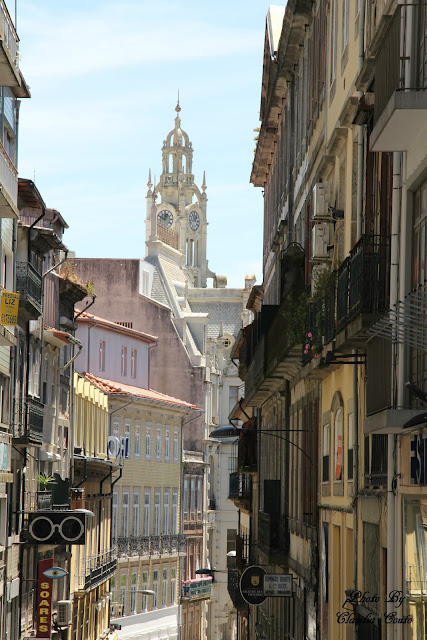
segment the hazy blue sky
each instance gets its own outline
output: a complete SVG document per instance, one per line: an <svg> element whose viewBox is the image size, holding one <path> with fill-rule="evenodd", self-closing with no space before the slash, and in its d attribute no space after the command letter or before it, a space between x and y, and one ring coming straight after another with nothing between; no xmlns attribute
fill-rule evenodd
<svg viewBox="0 0 427 640"><path fill-rule="evenodd" d="M172 1L118 0L17 0L17 28L20 39L21 67L33 97L22 101L20 114L19 175L34 179L48 206L58 209L70 225L64 241L80 257L144 257L144 222L148 169L158 176L161 169L161 145L173 125L178 87L180 92L182 126L193 140L195 181L200 185L204 168L208 187L208 257L211 270L228 276L229 285L242 286L245 273L254 273L261 280L263 194L249 183L254 147L254 128L258 126L265 19L268 3L261 0ZM9 11L14 15L15 0L8 0Z"/></svg>

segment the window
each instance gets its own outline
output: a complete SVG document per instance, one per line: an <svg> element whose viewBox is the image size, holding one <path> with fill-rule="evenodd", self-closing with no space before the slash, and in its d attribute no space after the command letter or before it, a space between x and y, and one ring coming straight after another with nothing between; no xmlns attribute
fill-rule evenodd
<svg viewBox="0 0 427 640"><path fill-rule="evenodd" d="M117 492L113 492L112 501L112 536L113 540L117 540L117 515L118 501L118 497Z"/></svg>
<svg viewBox="0 0 427 640"><path fill-rule="evenodd" d="M347 479L352 481L353 477L353 450L355 439L353 418L353 414L351 412L348 416L348 460L347 464L348 468L347 473Z"/></svg>
<svg viewBox="0 0 427 640"><path fill-rule="evenodd" d="M125 423L124 427L125 435L124 433L124 438L122 444L122 457L126 459L130 459L130 425L129 423Z"/></svg>
<svg viewBox="0 0 427 640"><path fill-rule="evenodd" d="M330 445L330 425L326 423L323 427L323 449L322 472L322 481L324 482L329 481L329 467Z"/></svg>
<svg viewBox="0 0 427 640"><path fill-rule="evenodd" d="M162 592L161 607L163 608L167 606L168 584L168 571L167 569L163 569L162 576Z"/></svg>
<svg viewBox="0 0 427 640"><path fill-rule="evenodd" d="M154 501L154 535L160 535L160 503L161 499L160 490L156 490L155 492Z"/></svg>
<svg viewBox="0 0 427 640"><path fill-rule="evenodd" d="M170 501L170 494L169 489L165 489L164 491L163 512L163 533L165 534L169 534L169 527L170 529L169 523L170 511L169 513Z"/></svg>
<svg viewBox="0 0 427 640"><path fill-rule="evenodd" d="M183 509L184 521L186 521L189 519L188 514L188 488L189 484L188 477L184 477L183 498Z"/></svg>
<svg viewBox="0 0 427 640"><path fill-rule="evenodd" d="M337 38L337 22L336 18L337 10L337 0L332 0L331 5L331 37L330 60L330 86L334 83L336 75L336 52L337 46L336 42Z"/></svg>
<svg viewBox="0 0 427 640"><path fill-rule="evenodd" d="M159 574L158 570L154 570L153 573L153 590L155 594L152 598L152 607L153 609L157 609L158 605L158 599L159 579Z"/></svg>
<svg viewBox="0 0 427 640"><path fill-rule="evenodd" d="M150 501L151 495L150 490L145 490L144 497L144 511L143 534L145 536L150 536Z"/></svg>
<svg viewBox="0 0 427 640"><path fill-rule="evenodd" d="M342 5L342 52L344 52L348 44L349 26L349 0L343 0Z"/></svg>
<svg viewBox="0 0 427 640"><path fill-rule="evenodd" d="M191 519L195 519L195 515L196 493L196 480L193 476L191 479L190 488L190 517Z"/></svg>
<svg viewBox="0 0 427 640"><path fill-rule="evenodd" d="M137 376L137 350L133 349L132 348L131 355L131 378L135 379Z"/></svg>
<svg viewBox="0 0 427 640"><path fill-rule="evenodd" d="M145 450L146 459L149 460L151 457L151 429L148 425L146 428Z"/></svg>
<svg viewBox="0 0 427 640"><path fill-rule="evenodd" d="M137 573L132 573L131 578L131 584L130 605L130 613L131 615L136 614L137 592Z"/></svg>
<svg viewBox="0 0 427 640"><path fill-rule="evenodd" d="M334 422L334 480L338 481L342 480L343 476L342 472L343 462L343 412L342 407L339 407L335 413Z"/></svg>
<svg viewBox="0 0 427 640"><path fill-rule="evenodd" d="M157 429L156 434L156 459L159 460L161 459L161 433L160 429Z"/></svg>
<svg viewBox="0 0 427 640"><path fill-rule="evenodd" d="M177 432L174 433L173 448L173 453L174 461L178 461L179 457L179 437Z"/></svg>
<svg viewBox="0 0 427 640"><path fill-rule="evenodd" d="M0 373L0 422L4 424L8 424L9 420L9 378Z"/></svg>
<svg viewBox="0 0 427 640"><path fill-rule="evenodd" d="M132 535L134 536L138 536L139 534L139 492L135 491L133 495L133 514L132 531Z"/></svg>
<svg viewBox="0 0 427 640"><path fill-rule="evenodd" d="M120 601L123 606L123 615L126 615L126 607L127 601L126 597L127 583L127 579L126 575L121 575L120 578Z"/></svg>
<svg viewBox="0 0 427 640"><path fill-rule="evenodd" d="M171 533L175 535L178 531L178 494L177 490L173 490L172 495L172 520Z"/></svg>
<svg viewBox="0 0 427 640"><path fill-rule="evenodd" d="M105 363L106 345L105 341L101 340L99 346L99 371L105 371Z"/></svg>
<svg viewBox="0 0 427 640"><path fill-rule="evenodd" d="M202 480L199 476L199 478L197 478L197 488L196 501L197 519L201 521L202 513Z"/></svg>
<svg viewBox="0 0 427 640"><path fill-rule="evenodd" d="M165 461L169 461L170 457L170 432L171 431L167 430L165 432L165 442L164 453Z"/></svg>
<svg viewBox="0 0 427 640"><path fill-rule="evenodd" d="M41 362L40 353L40 348L31 344L30 343L29 354L30 367L29 384L29 392L32 396L39 397L40 395L40 360Z"/></svg>
<svg viewBox="0 0 427 640"><path fill-rule="evenodd" d="M148 573L147 571L143 571L142 576L142 590L147 590L148 588ZM143 594L142 599L142 612L146 611L147 609L147 596Z"/></svg>
<svg viewBox="0 0 427 640"><path fill-rule="evenodd" d="M135 457L140 457L140 449L141 445L140 440L140 425L135 425L135 432L134 449L134 453Z"/></svg>
<svg viewBox="0 0 427 640"><path fill-rule="evenodd" d="M127 376L127 347L123 346L122 345L121 354L121 375L123 376Z"/></svg>
<svg viewBox="0 0 427 640"><path fill-rule="evenodd" d="M123 492L122 497L122 528L121 535L124 537L128 537L129 533L129 492Z"/></svg>
<svg viewBox="0 0 427 640"><path fill-rule="evenodd" d="M176 568L172 568L171 570L170 591L170 603L171 605L175 604L176 598Z"/></svg>

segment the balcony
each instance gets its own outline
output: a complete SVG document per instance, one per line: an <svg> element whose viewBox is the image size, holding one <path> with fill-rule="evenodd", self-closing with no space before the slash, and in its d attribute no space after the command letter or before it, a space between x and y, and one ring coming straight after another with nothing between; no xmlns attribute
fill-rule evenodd
<svg viewBox="0 0 427 640"><path fill-rule="evenodd" d="M4 1L0 0L0 86L15 86L21 84L19 70L19 39L12 21Z"/></svg>
<svg viewBox="0 0 427 640"><path fill-rule="evenodd" d="M343 330L359 316L361 325L352 329L352 335L355 331L363 330L376 319L377 315L385 312L389 306L389 276L390 254L390 237L370 236L366 235L361 238L351 251L348 257L339 268L337 275L336 302L336 325L337 333Z"/></svg>
<svg viewBox="0 0 427 640"><path fill-rule="evenodd" d="M240 580L241 574L238 568L233 566L228 568L228 578L227 585L229 594L235 608L241 614L248 614L249 610L249 606L243 598L241 594L240 587Z"/></svg>
<svg viewBox="0 0 427 640"><path fill-rule="evenodd" d="M375 152L382 151L407 151L417 140L426 123L427 109L427 58L425 54L425 34L427 14L427 3L399 5L391 20L377 55L375 66L375 95L374 128L370 137L370 150Z"/></svg>
<svg viewBox="0 0 427 640"><path fill-rule="evenodd" d="M229 494L228 498L239 508L249 511L251 510L252 490L252 476L248 473L242 473L234 472L230 473L229 482Z"/></svg>
<svg viewBox="0 0 427 640"><path fill-rule="evenodd" d="M148 557L154 555L173 555L173 556L185 554L186 550L186 536L183 534L169 534L165 535L117 537L118 557L123 558L144 556Z"/></svg>
<svg viewBox="0 0 427 640"><path fill-rule="evenodd" d="M26 405L26 417L25 424L19 430L19 435L13 439L14 446L28 446L26 445L41 446L43 443L43 425L44 405L34 398L27 396Z"/></svg>
<svg viewBox="0 0 427 640"><path fill-rule="evenodd" d="M237 467L239 471L250 472L248 471L256 472L257 468L257 433L255 429L251 429L242 434L238 441L238 452Z"/></svg>
<svg viewBox="0 0 427 640"><path fill-rule="evenodd" d="M42 277L29 262L18 262L16 265L16 291L20 293L19 312L19 316L25 322L36 319L42 314Z"/></svg>
<svg viewBox="0 0 427 640"><path fill-rule="evenodd" d="M177 232L158 222L157 225L157 235L160 240L174 248L178 250L178 236Z"/></svg>
<svg viewBox="0 0 427 640"><path fill-rule="evenodd" d="M86 591L91 590L98 586L110 578L116 572L117 564L117 549L114 548L103 553L87 558L84 564L84 570L79 576L79 585L77 589L79 591Z"/></svg>
<svg viewBox="0 0 427 640"><path fill-rule="evenodd" d="M198 579L182 580L182 599L188 600L205 599L209 599L211 595L212 583L212 577L207 577Z"/></svg>
<svg viewBox="0 0 427 640"><path fill-rule="evenodd" d="M258 513L258 546L272 561L276 558L283 558L288 552L289 547L288 532L288 527L285 520L282 519L279 514L271 514L260 511Z"/></svg>

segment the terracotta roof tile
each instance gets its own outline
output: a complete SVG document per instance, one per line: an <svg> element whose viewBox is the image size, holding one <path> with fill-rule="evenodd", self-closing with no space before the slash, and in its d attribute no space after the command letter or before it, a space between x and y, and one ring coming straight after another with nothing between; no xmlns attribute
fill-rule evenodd
<svg viewBox="0 0 427 640"><path fill-rule="evenodd" d="M93 375L89 373L83 373L84 376L90 381L96 385L104 392L110 395L117 396L136 396L151 401L180 407L194 410L201 411L201 409L195 405L183 400L163 394L154 390L141 388L104 379Z"/></svg>

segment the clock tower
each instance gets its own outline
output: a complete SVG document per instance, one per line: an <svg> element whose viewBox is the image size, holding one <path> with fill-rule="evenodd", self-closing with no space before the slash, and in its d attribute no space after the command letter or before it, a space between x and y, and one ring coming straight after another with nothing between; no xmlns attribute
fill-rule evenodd
<svg viewBox="0 0 427 640"><path fill-rule="evenodd" d="M179 101L175 109L176 115L174 129L169 132L163 143L162 152L162 172L158 183L153 186L150 169L149 175L147 197L146 242L148 256L163 256L176 263L184 272L190 285L196 287L207 287L207 277L215 278L215 274L209 270L206 255L207 221L206 217L207 199L205 177L204 173L201 189L195 184L192 170L193 148L187 133L181 129L180 107Z"/></svg>

